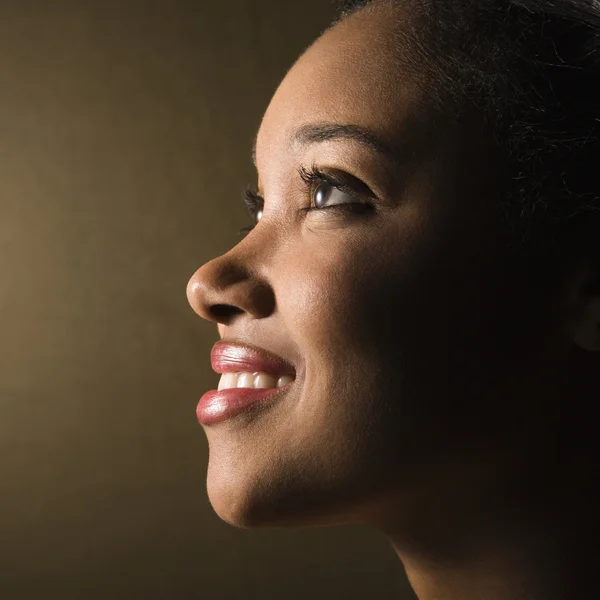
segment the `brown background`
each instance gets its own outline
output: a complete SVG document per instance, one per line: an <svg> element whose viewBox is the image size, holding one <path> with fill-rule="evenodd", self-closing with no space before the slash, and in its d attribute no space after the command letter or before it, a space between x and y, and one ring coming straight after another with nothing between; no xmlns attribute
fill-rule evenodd
<svg viewBox="0 0 600 600"><path fill-rule="evenodd" d="M0 0L0 359L0 596L3 600L98 599L396 599L409 598L404 571L383 535L358 527L293 530L240 530L223 523L213 512L206 495L207 442L194 414L198 398L219 380L210 368L209 351L217 336L216 327L199 319L187 303L185 287L196 268L234 245L238 229L249 223L239 194L244 184L255 181L249 150L268 100L293 60L329 21L334 11L327 0L132 1Z"/></svg>

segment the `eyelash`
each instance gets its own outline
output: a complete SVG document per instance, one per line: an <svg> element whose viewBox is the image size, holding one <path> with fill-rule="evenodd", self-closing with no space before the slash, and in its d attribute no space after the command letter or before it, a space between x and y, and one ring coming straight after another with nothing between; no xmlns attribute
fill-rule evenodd
<svg viewBox="0 0 600 600"><path fill-rule="evenodd" d="M357 204L362 208L367 208L371 206L364 203L354 203L336 204L319 208L313 205L314 195L317 188L323 183L327 183L332 187L351 196L358 196L357 192L344 182L331 174L322 171L313 164L309 169L303 166L298 169L298 173L305 185L307 192L310 196L311 200L311 207L300 208L300 212L309 212L315 210L324 210L333 209L344 210L348 212L356 212ZM243 199L251 218L255 219L257 215L264 207L264 198L256 193L250 184L243 190ZM240 229L239 234L246 234L253 230L257 223Z"/></svg>

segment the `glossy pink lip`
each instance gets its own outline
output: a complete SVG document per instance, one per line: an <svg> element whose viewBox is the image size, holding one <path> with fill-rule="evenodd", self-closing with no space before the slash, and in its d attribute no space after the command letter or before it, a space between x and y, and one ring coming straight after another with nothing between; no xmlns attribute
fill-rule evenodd
<svg viewBox="0 0 600 600"><path fill-rule="evenodd" d="M196 413L199 423L203 425L212 425L229 419L239 414L258 407L272 404L288 391L293 382L278 388L257 389L249 388L237 388L209 391L202 396L197 406Z"/></svg>
<svg viewBox="0 0 600 600"><path fill-rule="evenodd" d="M213 370L217 373L240 372L253 372L261 371L278 378L284 375L295 377L296 373L295 368L288 362L282 358L261 348L244 344L221 341L217 341L211 351L211 362Z"/></svg>
<svg viewBox="0 0 600 600"><path fill-rule="evenodd" d="M252 408L273 403L286 393L294 381L279 388L238 388L209 391L202 396L197 406L196 413L199 422L204 425L212 425L233 417ZM295 368L286 360L262 348L245 344L222 341L216 342L211 351L211 362L213 370L217 373L262 372L267 373L276 379L287 374L295 379L296 373Z"/></svg>

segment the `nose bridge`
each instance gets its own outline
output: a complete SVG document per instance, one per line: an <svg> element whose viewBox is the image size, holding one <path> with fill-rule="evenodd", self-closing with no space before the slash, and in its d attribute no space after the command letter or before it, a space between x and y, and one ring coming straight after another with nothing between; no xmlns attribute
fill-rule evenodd
<svg viewBox="0 0 600 600"><path fill-rule="evenodd" d="M194 273L188 282L186 292L189 304L198 315L210 321L227 324L238 314L247 313L255 318L264 318L274 310L275 302L273 290L269 283L249 261L251 254L241 248L245 244L239 244L228 252L207 262ZM254 255L252 259L257 260L258 256Z"/></svg>

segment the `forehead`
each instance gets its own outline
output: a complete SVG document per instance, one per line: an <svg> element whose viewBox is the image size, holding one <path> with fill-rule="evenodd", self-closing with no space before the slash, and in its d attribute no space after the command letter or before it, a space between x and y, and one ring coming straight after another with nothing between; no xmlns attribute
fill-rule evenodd
<svg viewBox="0 0 600 600"><path fill-rule="evenodd" d="M406 8L373 5L350 16L325 33L298 59L279 86L265 113L256 139L256 159L259 170L264 156L275 148L290 148L289 141L296 130L306 124L317 123L353 124L370 130L392 146L402 134L408 117L424 110L424 74L420 77L418 67L410 55L410 47L403 32L409 22Z"/></svg>

